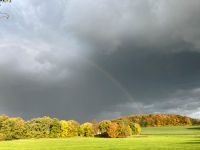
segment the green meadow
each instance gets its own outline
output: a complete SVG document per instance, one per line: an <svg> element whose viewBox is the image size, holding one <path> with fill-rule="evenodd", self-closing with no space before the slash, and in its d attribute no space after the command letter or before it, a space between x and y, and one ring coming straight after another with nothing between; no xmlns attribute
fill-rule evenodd
<svg viewBox="0 0 200 150"><path fill-rule="evenodd" d="M75 138L55 139L34 139L24 140L4 141L0 142L0 150L101 150L158 150L200 150L200 127L196 126L192 126L190 127L151 127L143 128L142 134L139 136L134 136L127 138L115 138L117 139L111 138L83 138L79 137Z"/></svg>

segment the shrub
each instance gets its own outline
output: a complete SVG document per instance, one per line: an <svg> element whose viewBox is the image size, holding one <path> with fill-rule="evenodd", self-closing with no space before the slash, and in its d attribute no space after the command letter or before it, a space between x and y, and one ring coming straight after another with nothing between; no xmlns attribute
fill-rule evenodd
<svg viewBox="0 0 200 150"><path fill-rule="evenodd" d="M53 120L49 117L44 116L44 117L32 119L31 121L26 122L26 126L27 134L26 133L27 138L46 138L50 137L50 128L53 122Z"/></svg>
<svg viewBox="0 0 200 150"><path fill-rule="evenodd" d="M0 133L0 141L2 141L6 140L6 135L2 133Z"/></svg>
<svg viewBox="0 0 200 150"><path fill-rule="evenodd" d="M0 115L0 131L2 126L3 121L7 120L9 117L5 115Z"/></svg>
<svg viewBox="0 0 200 150"><path fill-rule="evenodd" d="M73 120L65 121L66 120L62 120L60 121L61 129L61 137L69 137L78 136L79 127L79 123Z"/></svg>
<svg viewBox="0 0 200 150"><path fill-rule="evenodd" d="M116 137L123 138L130 136L132 133L132 131L129 125L127 125L129 124L125 122L122 122L118 123L118 136Z"/></svg>
<svg viewBox="0 0 200 150"><path fill-rule="evenodd" d="M102 134L103 134L107 133L109 125L111 124L111 121L109 120L104 120L100 122L99 125L99 129L101 133Z"/></svg>
<svg viewBox="0 0 200 150"><path fill-rule="evenodd" d="M82 124L79 129L79 135L85 137L94 137L94 127L92 123L87 122L83 124Z"/></svg>
<svg viewBox="0 0 200 150"><path fill-rule="evenodd" d="M94 130L94 134L95 136L99 136L100 135L99 124L96 120L97 119L92 120L91 122L93 125Z"/></svg>
<svg viewBox="0 0 200 150"><path fill-rule="evenodd" d="M61 136L61 128L60 121L58 119L54 118L50 126L50 137L53 138L57 138Z"/></svg>
<svg viewBox="0 0 200 150"><path fill-rule="evenodd" d="M191 122L192 125L200 125L200 119L192 119Z"/></svg>
<svg viewBox="0 0 200 150"><path fill-rule="evenodd" d="M3 135L0 135L4 138L3 139L9 140L13 139L17 139L24 138L25 136L25 121L21 118L9 118L7 119L1 123L1 129L0 133Z"/></svg>
<svg viewBox="0 0 200 150"><path fill-rule="evenodd" d="M141 134L141 126L137 123L130 122L129 125L132 131L133 136L134 135L138 135Z"/></svg>
<svg viewBox="0 0 200 150"><path fill-rule="evenodd" d="M130 127L127 122L125 122L119 121L121 122L112 122L108 127L108 132L107 130L108 137L113 138L124 138L130 136L132 133L132 131Z"/></svg>
<svg viewBox="0 0 200 150"><path fill-rule="evenodd" d="M192 120L191 119L187 117L183 117L182 122L182 124L186 124L184 125L191 126L192 124Z"/></svg>
<svg viewBox="0 0 200 150"><path fill-rule="evenodd" d="M118 137L118 130L119 126L118 128L119 125L116 123L115 122L111 123L108 127L108 130L107 131L108 137L113 138L114 138Z"/></svg>

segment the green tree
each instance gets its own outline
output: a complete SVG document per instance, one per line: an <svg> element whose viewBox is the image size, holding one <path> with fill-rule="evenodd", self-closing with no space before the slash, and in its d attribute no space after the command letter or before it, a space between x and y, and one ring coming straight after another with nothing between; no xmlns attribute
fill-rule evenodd
<svg viewBox="0 0 200 150"><path fill-rule="evenodd" d="M116 137L121 138L122 138L130 136L132 133L132 131L130 127L127 122L122 122L118 123L118 128L117 133L118 131L118 136Z"/></svg>
<svg viewBox="0 0 200 150"><path fill-rule="evenodd" d="M25 121L21 118L9 118L7 119L1 123L1 131L0 133L4 134L2 135L6 137L4 138L8 140L15 139L20 139L25 137L25 131L26 133L25 126Z"/></svg>
<svg viewBox="0 0 200 150"><path fill-rule="evenodd" d="M102 134L103 134L107 133L109 125L111 124L111 121L109 120L104 120L100 122L99 125L99 129L101 133Z"/></svg>
<svg viewBox="0 0 200 150"><path fill-rule="evenodd" d="M6 135L4 133L0 133L0 141L2 141L6 140Z"/></svg>
<svg viewBox="0 0 200 150"><path fill-rule="evenodd" d="M53 119L50 126L50 137L53 138L57 138L61 136L61 128L60 121L58 119L54 118Z"/></svg>
<svg viewBox="0 0 200 150"><path fill-rule="evenodd" d="M133 136L134 135L137 135L141 134L141 128L140 124L131 122L130 121L129 125L132 131Z"/></svg>
<svg viewBox="0 0 200 150"><path fill-rule="evenodd" d="M3 132L2 134L3 131L1 130L2 126L2 123L6 120L10 118L6 115L1 115L0 118L0 133L1 131L0 136L0 141L5 140L6 140L6 136Z"/></svg>
<svg viewBox="0 0 200 150"><path fill-rule="evenodd" d="M87 122L83 124L80 126L79 132L80 136L85 137L94 137L94 127L92 123Z"/></svg>
<svg viewBox="0 0 200 150"><path fill-rule="evenodd" d="M8 119L9 117L6 115L1 115L0 118L0 129L1 131L2 123L2 122Z"/></svg>
<svg viewBox="0 0 200 150"><path fill-rule="evenodd" d="M46 138L50 137L50 128L53 123L53 119L52 119L49 117L45 116L40 118L35 118L30 121L29 120L26 124L27 133L27 137L32 138Z"/></svg>

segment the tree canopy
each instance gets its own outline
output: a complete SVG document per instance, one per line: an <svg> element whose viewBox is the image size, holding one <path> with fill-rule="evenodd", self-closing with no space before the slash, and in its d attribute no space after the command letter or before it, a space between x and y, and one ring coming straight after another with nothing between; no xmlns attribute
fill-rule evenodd
<svg viewBox="0 0 200 150"><path fill-rule="evenodd" d="M9 3L13 0L0 0L0 2Z"/></svg>
<svg viewBox="0 0 200 150"><path fill-rule="evenodd" d="M9 14L8 14L4 12L1 12L0 10L0 19L3 18L7 18L8 19L9 18ZM1 3L11 3L12 0L0 0L0 5L1 7Z"/></svg>

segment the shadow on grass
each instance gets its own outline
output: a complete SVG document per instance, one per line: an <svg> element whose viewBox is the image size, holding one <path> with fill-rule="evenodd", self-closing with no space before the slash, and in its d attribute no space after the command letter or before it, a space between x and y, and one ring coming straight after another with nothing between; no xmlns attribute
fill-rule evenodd
<svg viewBox="0 0 200 150"><path fill-rule="evenodd" d="M200 127L190 127L192 128L188 128L186 129L193 130L200 130Z"/></svg>
<svg viewBox="0 0 200 150"><path fill-rule="evenodd" d="M200 144L200 141L188 141L190 142L185 142L182 144L188 144L193 145Z"/></svg>
<svg viewBox="0 0 200 150"><path fill-rule="evenodd" d="M133 135L131 137L135 138L139 138L150 137L147 135Z"/></svg>
<svg viewBox="0 0 200 150"><path fill-rule="evenodd" d="M107 133L103 133L101 134L95 135L95 137L100 138L109 138Z"/></svg>

